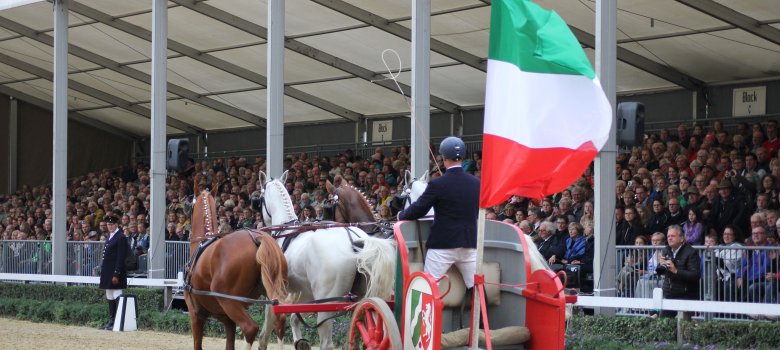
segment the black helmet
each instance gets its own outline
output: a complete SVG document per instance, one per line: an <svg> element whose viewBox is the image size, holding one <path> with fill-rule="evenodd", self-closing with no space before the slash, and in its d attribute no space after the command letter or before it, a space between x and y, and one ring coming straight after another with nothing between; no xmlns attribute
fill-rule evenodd
<svg viewBox="0 0 780 350"><path fill-rule="evenodd" d="M441 142L439 151L443 158L451 160L462 160L465 156L466 151L466 147L464 143L460 138L451 136L446 138Z"/></svg>

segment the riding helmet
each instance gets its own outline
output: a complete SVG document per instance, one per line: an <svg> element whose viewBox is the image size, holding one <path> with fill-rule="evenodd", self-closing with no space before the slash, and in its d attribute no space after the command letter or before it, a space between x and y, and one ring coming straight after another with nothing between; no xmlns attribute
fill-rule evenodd
<svg viewBox="0 0 780 350"><path fill-rule="evenodd" d="M446 159L453 160L461 160L465 157L466 151L466 147L464 143L460 138L451 136L446 138L441 142L439 151L442 156Z"/></svg>

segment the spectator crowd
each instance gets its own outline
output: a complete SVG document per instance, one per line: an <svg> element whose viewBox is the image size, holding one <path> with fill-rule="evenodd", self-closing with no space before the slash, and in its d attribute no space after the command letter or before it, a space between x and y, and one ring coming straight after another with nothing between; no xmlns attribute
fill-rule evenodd
<svg viewBox="0 0 780 350"><path fill-rule="evenodd" d="M727 131L719 120L706 127L700 123L682 123L673 131L665 129L647 136L643 145L619 154L616 166L616 207L614 212L615 232L594 232L593 177L591 167L568 188L554 195L538 200L516 196L488 210L488 218L516 225L535 240L545 259L554 266L581 265L584 272L592 268L594 235L611 235L617 246L640 245L666 246L666 234L670 226L679 224L687 244L766 246L777 246L780 211L780 143L776 120L760 124L739 123ZM293 201L294 210L301 220L329 219L332 203L325 185L327 181L344 181L363 191L382 220L392 221L396 211L389 206L394 196L403 192L402 176L411 166L408 146L377 148L371 156L363 158L350 149L333 156L315 156L305 153L285 156L284 168L289 171L285 185ZM265 169L265 158L233 158L191 161L187 170L166 177L165 240L188 241L192 195L208 188L216 198L220 233L263 225L257 205L262 190L258 174ZM120 226L139 255L149 248L150 175L148 165L138 163L131 166L90 173L71 180L67 192L67 220L65 233L69 241L104 240L109 232L102 219L109 211L120 217ZM49 240L52 236L51 188L47 186L22 186L16 193L0 196L0 231L3 240ZM773 303L777 298L777 255L770 249L743 254L723 251L719 258L718 278L743 295L760 295ZM656 253L621 257L626 274L619 273L618 287L623 295L640 295L654 284L654 267L660 261ZM480 176L481 153L473 150L463 164L466 171ZM438 154L431 166L433 178L440 175L441 159ZM723 292L723 299L736 298L736 293Z"/></svg>

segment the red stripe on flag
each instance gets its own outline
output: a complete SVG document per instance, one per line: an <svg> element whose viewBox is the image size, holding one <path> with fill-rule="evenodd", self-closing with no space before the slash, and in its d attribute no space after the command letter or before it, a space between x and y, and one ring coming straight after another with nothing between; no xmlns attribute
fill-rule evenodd
<svg viewBox="0 0 780 350"><path fill-rule="evenodd" d="M581 145L577 149L561 148L544 148L534 149L505 138L484 133L481 176L480 207L487 208L507 200L510 196L515 195L538 199L561 191L573 183L589 165L598 152L593 143L589 141Z"/></svg>

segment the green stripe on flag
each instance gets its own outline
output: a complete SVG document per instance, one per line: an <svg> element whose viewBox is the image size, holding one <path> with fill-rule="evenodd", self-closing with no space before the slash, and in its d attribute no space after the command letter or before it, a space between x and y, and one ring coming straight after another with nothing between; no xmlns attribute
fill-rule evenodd
<svg viewBox="0 0 780 350"><path fill-rule="evenodd" d="M595 79L595 74L590 63L576 38L570 30L564 20L554 11L546 10L528 0L493 0L492 5L489 51L489 58L506 62L516 65L523 71L528 72L579 75L583 75L591 79Z"/></svg>

